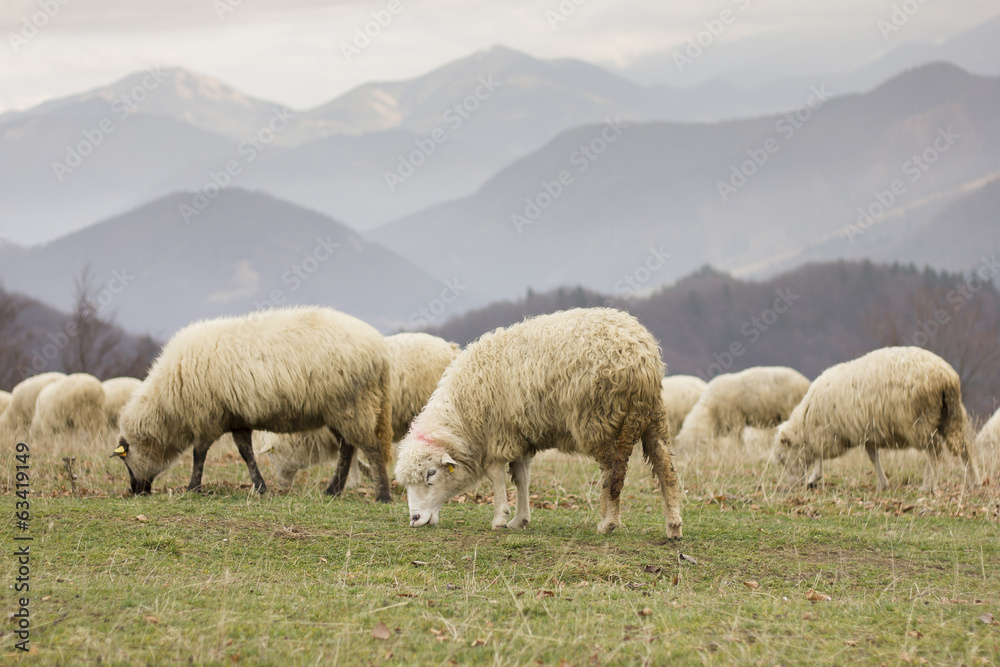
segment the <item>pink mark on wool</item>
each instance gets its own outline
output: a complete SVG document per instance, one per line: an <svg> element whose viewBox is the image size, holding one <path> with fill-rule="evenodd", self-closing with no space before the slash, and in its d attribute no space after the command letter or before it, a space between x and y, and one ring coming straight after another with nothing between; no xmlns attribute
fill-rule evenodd
<svg viewBox="0 0 1000 667"><path fill-rule="evenodd" d="M415 431L414 436L419 440L430 446L438 446L434 440L430 435L423 431Z"/></svg>

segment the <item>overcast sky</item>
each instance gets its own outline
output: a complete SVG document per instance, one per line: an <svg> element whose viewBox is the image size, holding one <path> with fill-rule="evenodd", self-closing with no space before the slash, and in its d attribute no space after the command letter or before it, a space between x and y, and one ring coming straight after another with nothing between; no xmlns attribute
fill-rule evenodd
<svg viewBox="0 0 1000 667"><path fill-rule="evenodd" d="M724 51L751 60L770 48L780 50L761 78L852 69L897 44L936 42L988 20L1000 11L995 0L907 0L920 9L886 40L876 25L904 0L722 0L675 2L656 0L395 0L400 10L365 49L347 61L340 45L352 42L356 28L372 20L371 11L385 11L390 1L252 0L0 0L0 111L31 106L43 100L102 86L130 72L153 65L180 66L218 78L246 93L301 109L315 106L367 81L407 79L491 45L502 44L542 58L576 57L609 67L625 67L653 54L673 52L728 8L734 19L717 40L732 47ZM560 6L575 9L564 21L552 21ZM60 8L51 19L42 12L44 6ZM44 24L35 34L25 21ZM689 82L699 82L695 72Z"/></svg>

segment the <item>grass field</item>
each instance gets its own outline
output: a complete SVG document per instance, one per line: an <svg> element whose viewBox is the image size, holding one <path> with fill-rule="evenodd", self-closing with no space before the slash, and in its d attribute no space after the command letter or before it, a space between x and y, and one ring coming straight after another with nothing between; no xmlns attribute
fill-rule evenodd
<svg viewBox="0 0 1000 667"><path fill-rule="evenodd" d="M404 493L396 487L392 505L375 504L365 487L331 500L321 493L329 467L302 472L291 493L257 497L249 491L246 470L234 449L210 452L205 494L184 494L191 457L158 480L152 497L127 498L124 466L103 452L78 457L71 467L36 450L31 458L31 655L14 651L13 620L4 620L0 662L148 664L451 664L586 665L599 664L1000 664L1000 497L997 452L983 452L984 468L993 482L971 494L963 492L957 462L942 474L943 488L931 498L918 493L923 461L916 453L885 454L882 459L893 488L883 495L875 491L873 469L861 452L827 464L823 488L783 493L762 449L734 449L676 456L684 490L684 540L666 541L662 508L646 467L633 461L623 496L623 527L608 537L596 534L599 487L595 463L553 454L537 458L532 470L532 525L524 532L492 531L486 485L444 507L439 527L409 528ZM18 566L13 559L15 524L7 521L3 581L12 587ZM12 518L16 499L10 487L11 454L4 459L4 501ZM8 588L7 613L15 612L17 594Z"/></svg>

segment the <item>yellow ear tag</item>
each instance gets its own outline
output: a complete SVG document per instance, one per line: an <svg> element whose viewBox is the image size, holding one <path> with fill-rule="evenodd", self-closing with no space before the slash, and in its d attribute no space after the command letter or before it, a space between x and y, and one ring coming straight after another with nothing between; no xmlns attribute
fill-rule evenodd
<svg viewBox="0 0 1000 667"><path fill-rule="evenodd" d="M123 458L126 456L127 452L123 445L119 445L114 451L114 455L116 455Z"/></svg>
<svg viewBox="0 0 1000 667"><path fill-rule="evenodd" d="M455 465L450 463L446 465L449 473L454 473L455 469Z"/></svg>

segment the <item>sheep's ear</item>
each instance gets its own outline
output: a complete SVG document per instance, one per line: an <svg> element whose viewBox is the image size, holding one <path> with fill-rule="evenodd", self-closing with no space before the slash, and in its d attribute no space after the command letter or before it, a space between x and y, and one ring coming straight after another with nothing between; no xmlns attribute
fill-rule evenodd
<svg viewBox="0 0 1000 667"><path fill-rule="evenodd" d="M457 463L448 453L445 453L442 458L442 463L446 466L449 473L454 473Z"/></svg>

